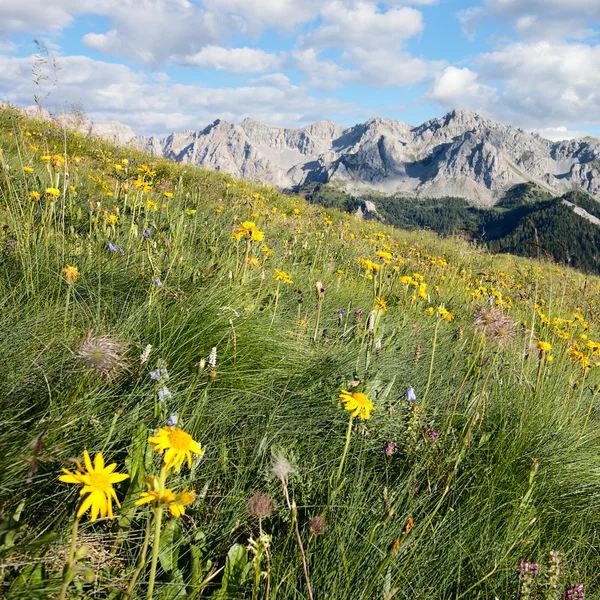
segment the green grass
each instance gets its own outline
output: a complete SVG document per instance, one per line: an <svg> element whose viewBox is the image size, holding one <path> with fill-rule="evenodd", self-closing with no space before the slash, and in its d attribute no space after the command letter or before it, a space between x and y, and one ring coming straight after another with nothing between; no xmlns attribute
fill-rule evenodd
<svg viewBox="0 0 600 600"><path fill-rule="evenodd" d="M155 598L268 598L291 599L309 598L295 526L296 519L315 600L527 598L518 574L521 561L541 564L532 598L563 598L567 584L585 584L587 598L598 598L600 506L598 368L583 369L571 349L581 350L592 367L600 358L588 341L598 339L600 287L598 280L554 265L506 255L493 256L460 239L396 230L306 203L299 198L202 169L151 158L28 120L7 106L0 113L0 387L3 423L0 445L0 596L10 598L59 597L78 497L76 487L58 482L61 468L73 469L85 450L101 452L132 478L115 486L123 507L112 520L81 518L77 546L87 545L66 597L122 598L138 562L146 525L153 526L151 509L132 505L145 488L142 476L158 473L160 462L145 441L174 412L183 428L202 444L204 457L168 480L172 489L194 488L197 498L180 520L164 518ZM127 346L112 378L95 375L79 355L86 336L109 336ZM341 480L335 478L345 446L349 414L338 401L342 388L365 392L376 406L370 421L354 420ZM516 323L514 339L501 348L473 320L491 301L501 313ZM231 232L243 221L253 220L266 237L251 246L253 263L244 265L245 242L232 240ZM269 473L278 454L292 462L288 491L297 508L289 510L280 481ZM247 501L256 492L271 495L278 508L262 521L248 514ZM172 398L160 406L156 401L157 385L149 376L159 360L167 365ZM241 571L254 554L244 550L262 531L272 536L267 555ZM556 590L547 586L549 551L564 554ZM133 184L143 163L156 171L147 195ZM367 330L375 293L387 301L387 312L378 314L372 334ZM150 574L148 565L141 569L132 597L145 598ZM419 289L399 279L416 273L425 279L424 298L410 299ZM358 258L379 262L382 275L369 280ZM322 535L311 535L310 520L321 514L328 524ZM67 264L79 268L78 280L69 285L62 273ZM276 284L275 268L289 273L295 284ZM536 347L538 339L552 344L552 363ZM387 249L394 255L390 265L382 265L375 252ZM205 363L213 347L218 350L215 374ZM435 316L440 305L455 315L451 323ZM148 362L140 366L139 357L148 343L153 346ZM320 316L314 281L324 286ZM39 157L56 155L65 161L54 166ZM61 191L55 202L44 194L49 186ZM405 401L405 389L414 387L417 402ZM383 452L389 441L398 445L391 457ZM121 171L113 165L132 159ZM124 252L108 250L109 242Z"/></svg>

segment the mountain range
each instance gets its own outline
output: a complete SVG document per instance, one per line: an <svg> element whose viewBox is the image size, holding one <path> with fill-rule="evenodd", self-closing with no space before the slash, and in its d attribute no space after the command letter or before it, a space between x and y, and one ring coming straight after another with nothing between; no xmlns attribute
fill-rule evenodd
<svg viewBox="0 0 600 600"><path fill-rule="evenodd" d="M198 164L242 178L259 181L286 190L294 191L312 183L331 183L352 196L377 191L387 196L397 195L425 198L460 197L477 206L492 206L517 184L533 183L556 196L572 190L581 190L600 198L600 139L588 137L566 141L553 142L523 129L503 124L468 110L456 109L442 117L433 119L415 127L397 120L376 118L348 128L324 119L303 128L289 129L247 119L236 125L219 119L199 131L189 130L164 136L136 136L132 128L117 122L98 124L81 117L76 126L87 133L181 162Z"/></svg>

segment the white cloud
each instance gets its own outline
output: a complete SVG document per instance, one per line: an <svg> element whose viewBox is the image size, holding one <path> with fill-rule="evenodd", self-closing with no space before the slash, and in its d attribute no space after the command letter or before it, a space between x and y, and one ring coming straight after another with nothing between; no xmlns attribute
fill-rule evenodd
<svg viewBox="0 0 600 600"><path fill-rule="evenodd" d="M390 8L386 11L381 11L375 3L359 0L348 7L340 0L334 0L324 5L321 11L322 24L306 36L302 43L304 47L318 48L337 47L355 47L376 50L381 48L382 44L389 48L398 48L408 39L423 31L424 25L421 11L408 7Z"/></svg>
<svg viewBox="0 0 600 600"><path fill-rule="evenodd" d="M434 83L426 94L427 98L435 101L447 109L454 108L465 108L484 112L496 96L497 90L493 87L480 82L478 74L467 68L460 69L453 66L449 66L435 78Z"/></svg>
<svg viewBox="0 0 600 600"><path fill-rule="evenodd" d="M575 139L585 137L590 134L584 131L570 130L564 126L558 126L556 127L548 127L534 130L534 132L539 134L541 136L552 141L561 141Z"/></svg>
<svg viewBox="0 0 600 600"><path fill-rule="evenodd" d="M279 89L292 89L296 87L291 82L288 76L283 73L271 73L273 74L268 74L255 78L250 79L249 82L253 84L268 86L272 86Z"/></svg>
<svg viewBox="0 0 600 600"><path fill-rule="evenodd" d="M198 129L217 118L236 121L251 117L272 123L293 126L306 125L326 115L356 115L359 111L351 104L331 99L315 98L304 88L295 86L277 87L265 80L261 85L232 88L205 88L193 85L159 83L125 66L98 61L82 56L60 57L59 88L54 88L43 106L56 112L61 112L65 104L79 102L96 122L116 120L129 125L139 134L150 133L162 134L187 128ZM30 105L36 90L30 76L33 57L19 58L0 55L0 96L19 105Z"/></svg>
<svg viewBox="0 0 600 600"><path fill-rule="evenodd" d="M478 29L482 21L492 18L501 20L512 25L519 34L530 39L582 39L595 35L594 24L597 28L600 18L600 2L596 0L486 0L482 5L471 7L458 13L460 20L467 35L472 36Z"/></svg>
<svg viewBox="0 0 600 600"><path fill-rule="evenodd" d="M248 48L226 48L212 45L205 47L196 54L185 56L179 62L185 65L206 68L212 68L234 72L260 73L280 69L283 65L284 57L258 49Z"/></svg>

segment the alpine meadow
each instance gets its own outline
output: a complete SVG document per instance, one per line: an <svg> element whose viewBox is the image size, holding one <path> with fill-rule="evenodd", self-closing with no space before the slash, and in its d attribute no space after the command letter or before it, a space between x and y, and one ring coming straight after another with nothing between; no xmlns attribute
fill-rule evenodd
<svg viewBox="0 0 600 600"><path fill-rule="evenodd" d="M403 231L219 173L110 145L3 105L0 115L0 377L3 427L0 439L0 594L3 598L164 599L186 598L295 600L524 599L600 598L600 472L599 468L600 408L600 281L555 262L498 254L458 237Z"/></svg>

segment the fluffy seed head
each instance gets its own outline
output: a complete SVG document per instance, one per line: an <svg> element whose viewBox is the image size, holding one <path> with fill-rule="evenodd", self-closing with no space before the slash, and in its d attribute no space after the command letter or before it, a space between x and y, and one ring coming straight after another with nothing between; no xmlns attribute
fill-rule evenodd
<svg viewBox="0 0 600 600"><path fill-rule="evenodd" d="M326 531L327 527L327 523L325 517L321 515L317 515L311 519L309 526L311 534L316 535L322 535Z"/></svg>
<svg viewBox="0 0 600 600"><path fill-rule="evenodd" d="M294 468L288 460L284 456L280 455L275 455L273 465L271 469L271 473L273 477L277 478L286 484L289 476L289 475L294 473Z"/></svg>
<svg viewBox="0 0 600 600"><path fill-rule="evenodd" d="M270 517L273 513L275 509L275 503L271 497L267 495L259 493L255 493L248 501L247 506L247 510L250 515L257 518L261 518Z"/></svg>
<svg viewBox="0 0 600 600"><path fill-rule="evenodd" d="M128 368L124 358L124 354L126 349L126 344L115 339L108 335L102 336L95 336L89 333L82 343L77 352L77 354L82 360L86 368L99 376L110 378L116 375L119 371Z"/></svg>

